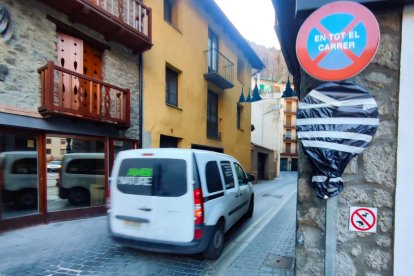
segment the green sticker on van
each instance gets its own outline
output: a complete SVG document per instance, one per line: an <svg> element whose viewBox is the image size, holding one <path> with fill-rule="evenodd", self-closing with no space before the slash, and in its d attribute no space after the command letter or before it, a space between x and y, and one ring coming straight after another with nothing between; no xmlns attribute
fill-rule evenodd
<svg viewBox="0 0 414 276"><path fill-rule="evenodd" d="M129 168L127 172L127 176L131 176L146 177L152 177L153 175L153 169L151 168Z"/></svg>

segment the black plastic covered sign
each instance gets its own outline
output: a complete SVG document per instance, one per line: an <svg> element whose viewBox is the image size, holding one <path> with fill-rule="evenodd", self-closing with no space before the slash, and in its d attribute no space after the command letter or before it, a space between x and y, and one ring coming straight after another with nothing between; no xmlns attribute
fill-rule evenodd
<svg viewBox="0 0 414 276"><path fill-rule="evenodd" d="M368 146L378 127L379 122L377 105L374 99L364 88L349 82L329 82L321 85L309 92L300 104L297 117L297 130L298 138L301 142L305 153L312 163L313 169L312 185L315 189L319 198L325 199L339 194L343 190L342 174L348 163L353 157L365 150Z"/></svg>

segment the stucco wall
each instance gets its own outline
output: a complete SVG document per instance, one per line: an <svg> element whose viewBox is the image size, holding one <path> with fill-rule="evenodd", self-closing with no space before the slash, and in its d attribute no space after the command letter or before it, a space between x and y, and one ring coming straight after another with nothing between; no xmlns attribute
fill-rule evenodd
<svg viewBox="0 0 414 276"><path fill-rule="evenodd" d="M397 129L399 82L401 27L401 11L383 11L375 14L380 25L381 35L380 47L372 63L361 73L351 80L370 91L378 104L380 117L380 123L379 128L369 148L350 162L343 176L344 184L344 190L339 196L339 202L337 218L337 237L336 274L345 276L360 275L393 275L393 244L396 172ZM323 275L325 212L325 202L317 198L315 192L307 182L311 178L310 164L300 147L299 159L300 175L298 186L298 192L296 264L296 275ZM377 233L370 233L352 232L348 230L349 214L349 206L361 206L378 208L378 222ZM317 86L317 82L302 72L301 99L305 96L307 91Z"/></svg>
<svg viewBox="0 0 414 276"><path fill-rule="evenodd" d="M217 25L207 13L194 1L178 0L178 22L176 26L172 26L163 19L163 0L152 0L143 2L152 8L153 22L153 48L144 54L144 130L151 142L146 145L153 147L160 147L160 135L165 135L181 138L179 148L191 148L192 144L223 148L224 152L237 158L246 170L250 170L250 116L251 108L249 104L244 104L241 122L241 130L237 129L236 119L237 113L237 104L241 91L242 84L237 80L237 56L243 57L245 66L244 89L246 97L250 81L251 67L245 57L238 52L237 45L230 41L228 36L223 28ZM208 30L210 26L219 36L219 49L234 65L234 88L220 91L206 81L203 76L207 71L205 55L204 51L208 49ZM219 93L219 132L221 132L221 140L208 139L206 133L208 88L214 90ZM178 108L170 107L165 104L165 68L167 63L180 71L178 79Z"/></svg>
<svg viewBox="0 0 414 276"><path fill-rule="evenodd" d="M101 34L95 32L82 25L70 22L65 15L59 13L38 1L30 0L21 1L3 0L0 3L9 11L13 24L14 37L8 43L0 42L0 63L8 67L9 73L4 81L0 81L0 110L4 112L23 112L30 116L41 117L37 110L41 102L39 74L36 70L45 65L48 60L55 61L57 56L56 49L57 40L55 24L46 18L47 14L59 20L108 45L111 49L105 50L102 57L103 63L103 81L127 89L131 89L131 128L125 133L128 138L138 139L139 124L138 120L139 106L139 79L138 56L130 50L119 44L106 42Z"/></svg>

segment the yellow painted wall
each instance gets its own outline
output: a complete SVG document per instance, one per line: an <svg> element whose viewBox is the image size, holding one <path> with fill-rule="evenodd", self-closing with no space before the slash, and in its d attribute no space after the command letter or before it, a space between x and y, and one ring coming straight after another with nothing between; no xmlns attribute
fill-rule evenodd
<svg viewBox="0 0 414 276"><path fill-rule="evenodd" d="M251 67L246 58L220 26L216 25L213 20L201 7L197 6L197 1L177 0L177 26L174 27L164 20L163 11L163 0L147 0L143 3L152 8L152 34L154 46L143 54L144 70L144 81L143 85L144 97L144 132L150 133L151 139L151 147L159 147L160 135L172 136L182 138L179 147L184 148L191 148L191 144L223 148L225 153L236 157L247 171L250 171L250 119L251 109L249 104L244 104L241 122L241 130L237 129L237 104L243 85L237 80L237 57L243 58L245 66L244 75L244 88L246 97L250 83ZM219 37L219 51L234 63L234 88L221 90L208 83L204 78L204 74L207 70L204 51L208 49L208 32L209 26ZM207 94L208 88L219 93L219 132L221 132L221 141L207 138L206 132L207 112ZM165 69L167 63L181 72L178 78L178 109L165 105Z"/></svg>

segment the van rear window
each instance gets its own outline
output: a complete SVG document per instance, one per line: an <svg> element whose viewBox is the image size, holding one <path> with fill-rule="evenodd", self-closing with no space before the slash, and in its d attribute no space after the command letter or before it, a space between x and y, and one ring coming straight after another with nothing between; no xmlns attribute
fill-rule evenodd
<svg viewBox="0 0 414 276"><path fill-rule="evenodd" d="M118 189L122 192L128 194L153 196L172 197L176 197L184 195L187 191L186 170L186 161L181 159L162 159L153 158L149 159L126 159L122 161L119 172L118 177L116 181Z"/></svg>

